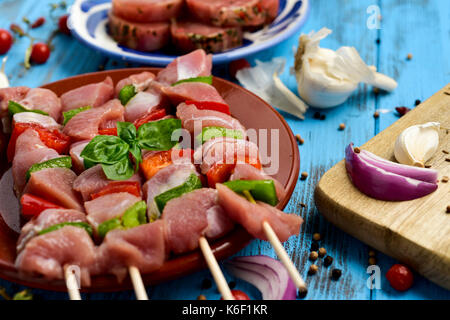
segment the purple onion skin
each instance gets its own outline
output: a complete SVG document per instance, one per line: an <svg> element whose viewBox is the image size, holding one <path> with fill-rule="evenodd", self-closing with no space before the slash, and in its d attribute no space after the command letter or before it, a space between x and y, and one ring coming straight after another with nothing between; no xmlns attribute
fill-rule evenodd
<svg viewBox="0 0 450 320"><path fill-rule="evenodd" d="M387 171L372 164L367 161L353 150L352 143L346 149L345 163L347 172L353 184L363 193L375 199L387 201L405 201L419 198L429 194L436 190L438 186L436 183L430 183L407 177Z"/></svg>
<svg viewBox="0 0 450 320"><path fill-rule="evenodd" d="M293 281L292 281L290 277L288 280L288 283L283 297L282 300L296 300L297 294L297 289Z"/></svg>
<svg viewBox="0 0 450 320"><path fill-rule="evenodd" d="M418 180L435 184L438 178L438 173L436 170L416 167L396 163L382 158L372 153L365 150L361 150L360 155L359 153L360 158L373 165L386 171L403 176L412 178ZM350 145L353 147L353 144Z"/></svg>

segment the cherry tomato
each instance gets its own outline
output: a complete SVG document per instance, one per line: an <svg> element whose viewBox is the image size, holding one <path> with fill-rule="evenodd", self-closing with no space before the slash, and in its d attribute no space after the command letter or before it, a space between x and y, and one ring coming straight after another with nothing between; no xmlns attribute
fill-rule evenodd
<svg viewBox="0 0 450 320"><path fill-rule="evenodd" d="M50 49L48 45L44 43L37 43L33 45L31 55L31 60L39 64L45 63L48 59L50 55Z"/></svg>
<svg viewBox="0 0 450 320"><path fill-rule="evenodd" d="M231 290L231 292L235 300L251 300L248 296L247 294L240 290ZM221 299L222 300L224 300L222 296Z"/></svg>
<svg viewBox="0 0 450 320"><path fill-rule="evenodd" d="M8 52L11 47L13 42L13 38L9 31L8 31L4 29L0 29L0 54L4 54Z"/></svg>
<svg viewBox="0 0 450 320"><path fill-rule="evenodd" d="M229 65L229 72L231 76L231 77L235 78L238 71L245 68L250 68L251 66L249 62L245 59L240 59L232 61Z"/></svg>
<svg viewBox="0 0 450 320"><path fill-rule="evenodd" d="M407 266L400 264L395 264L390 268L386 274L386 277L390 284L393 288L399 291L405 291L412 287L413 281L413 274L411 270Z"/></svg>
<svg viewBox="0 0 450 320"><path fill-rule="evenodd" d="M71 33L69 28L68 27L67 21L68 19L68 15L64 15L60 17L58 21L58 27L60 32L66 34L66 35L70 35Z"/></svg>

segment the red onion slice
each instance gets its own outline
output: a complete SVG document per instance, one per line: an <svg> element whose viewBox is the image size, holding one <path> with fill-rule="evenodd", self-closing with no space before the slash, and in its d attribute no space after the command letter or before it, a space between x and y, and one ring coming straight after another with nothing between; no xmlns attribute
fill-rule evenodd
<svg viewBox="0 0 450 320"><path fill-rule="evenodd" d="M367 162L373 165L386 171L407 177L426 182L432 183L436 183L438 177L438 173L436 170L417 167L405 165L393 162L382 158L372 153L365 150L360 150L359 156ZM349 145L353 148L353 143Z"/></svg>
<svg viewBox="0 0 450 320"><path fill-rule="evenodd" d="M416 171L421 168L412 167L402 168L396 171L404 173L405 169L407 175L402 175L385 170L386 165L383 161L383 167L376 166L375 163L380 164L381 161L375 161L372 157L370 162L367 160L368 156L366 151L365 156L361 156L361 153L355 153L351 143L346 149L346 156L345 161L347 172L353 184L362 192L367 195L376 199L388 201L403 201L416 199L427 195L436 190L438 186L435 178L434 183L427 182L412 178L410 176L417 176Z"/></svg>
<svg viewBox="0 0 450 320"><path fill-rule="evenodd" d="M261 255L257 256L237 257L225 263L228 272L236 277L248 282L252 284L261 291L264 300L295 300L296 296L297 290L286 269L283 264L279 261L267 256Z"/></svg>

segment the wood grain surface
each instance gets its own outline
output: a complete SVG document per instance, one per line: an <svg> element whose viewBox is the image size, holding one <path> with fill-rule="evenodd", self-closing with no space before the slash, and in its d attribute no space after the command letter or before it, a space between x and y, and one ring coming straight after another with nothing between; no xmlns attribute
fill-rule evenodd
<svg viewBox="0 0 450 320"><path fill-rule="evenodd" d="M446 213L447 205L450 205L450 183L441 182L443 176L450 176L450 162L445 160L450 158L447 153L450 149L450 131L446 129L440 129L440 143L437 153L426 163L439 172L439 186L437 190L429 195L412 201L394 202L389 202L373 199L365 195L355 188L347 176L344 159L326 173L319 182L315 190L315 203L321 213L331 222L355 237L377 249L409 265L434 282L450 290L450 215ZM450 128L450 84L369 141L360 147L386 159L394 161L394 144L397 137L402 131L410 126L430 122L440 122L442 127Z"/></svg>

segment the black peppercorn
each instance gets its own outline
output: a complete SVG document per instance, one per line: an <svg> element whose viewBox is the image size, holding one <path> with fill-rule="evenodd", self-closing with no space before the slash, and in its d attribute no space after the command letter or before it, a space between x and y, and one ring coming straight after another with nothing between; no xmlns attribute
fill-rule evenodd
<svg viewBox="0 0 450 320"><path fill-rule="evenodd" d="M298 295L299 298L301 299L305 298L308 292L307 289L302 289L304 290L299 290Z"/></svg>
<svg viewBox="0 0 450 320"><path fill-rule="evenodd" d="M321 114L323 115L320 115L320 120L325 120L326 119L326 115L325 114Z"/></svg>
<svg viewBox="0 0 450 320"><path fill-rule="evenodd" d="M230 289L234 289L236 286L236 282L234 281L230 281L228 284L228 285Z"/></svg>
<svg viewBox="0 0 450 320"><path fill-rule="evenodd" d="M324 266L326 267L330 266L333 262L333 258L330 256L326 256L324 260Z"/></svg>
<svg viewBox="0 0 450 320"><path fill-rule="evenodd" d="M416 101L415 99L415 106L417 106L421 104L421 100L417 99Z"/></svg>
<svg viewBox="0 0 450 320"><path fill-rule="evenodd" d="M311 245L311 249L309 250L314 251L318 251L319 247L319 244L317 242L313 242Z"/></svg>
<svg viewBox="0 0 450 320"><path fill-rule="evenodd" d="M316 119L320 119L321 116L319 112L315 112L313 116L315 120Z"/></svg>
<svg viewBox="0 0 450 320"><path fill-rule="evenodd" d="M332 272L331 276L333 280L337 280L341 277L342 273L343 272L339 269L333 269Z"/></svg>
<svg viewBox="0 0 450 320"><path fill-rule="evenodd" d="M204 279L202 282L201 286L202 287L200 288L205 290L211 288L212 284L211 280L209 279Z"/></svg>

